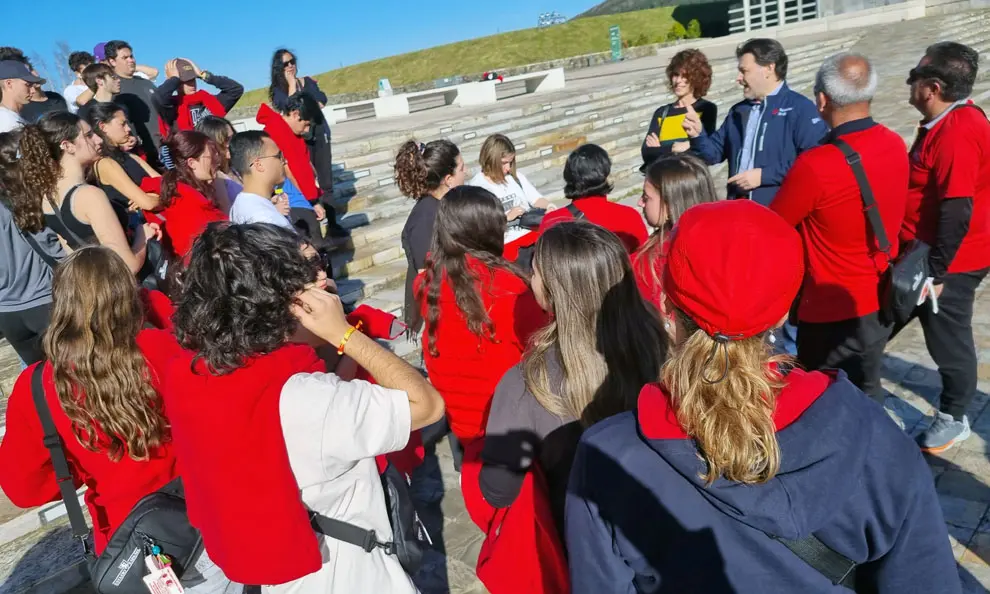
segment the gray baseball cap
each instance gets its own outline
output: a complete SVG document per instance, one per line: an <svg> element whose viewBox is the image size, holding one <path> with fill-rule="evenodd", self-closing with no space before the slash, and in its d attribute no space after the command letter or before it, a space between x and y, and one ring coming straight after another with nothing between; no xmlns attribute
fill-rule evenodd
<svg viewBox="0 0 990 594"><path fill-rule="evenodd" d="M45 84L46 80L33 74L27 65L21 62L14 60L5 60L0 62L0 80L9 79L21 79L30 83Z"/></svg>

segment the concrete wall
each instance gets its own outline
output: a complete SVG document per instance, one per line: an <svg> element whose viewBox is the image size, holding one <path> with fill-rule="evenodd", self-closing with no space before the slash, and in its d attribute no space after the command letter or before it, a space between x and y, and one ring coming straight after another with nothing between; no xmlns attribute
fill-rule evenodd
<svg viewBox="0 0 990 594"><path fill-rule="evenodd" d="M818 0L818 10L819 16L825 17L835 15L882 7L888 5L905 3L905 0Z"/></svg>

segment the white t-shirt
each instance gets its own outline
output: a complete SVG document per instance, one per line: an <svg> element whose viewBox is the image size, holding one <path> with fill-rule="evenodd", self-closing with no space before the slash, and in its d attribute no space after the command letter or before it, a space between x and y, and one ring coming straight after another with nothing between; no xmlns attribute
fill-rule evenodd
<svg viewBox="0 0 990 594"><path fill-rule="evenodd" d="M532 209L536 200L543 197L521 172L517 172L518 182L511 175L507 176L504 183L496 184L479 171L468 183L468 185L485 188L494 194L501 201L506 212L515 207L521 207L527 210Z"/></svg>
<svg viewBox="0 0 990 594"><path fill-rule="evenodd" d="M303 502L312 511L374 531L379 541L390 541L392 534L380 478L374 457L402 449L408 442L411 426L411 411L406 393L358 380L345 382L332 373L294 374L281 389L280 417L291 468L298 484ZM324 565L319 571L286 584L266 587L264 591L276 594L305 594L316 592L335 594L380 593L385 594L415 594L417 590L397 559L378 548L369 553L354 545L318 535Z"/></svg>
<svg viewBox="0 0 990 594"><path fill-rule="evenodd" d="M83 84L72 84L65 88L62 94L68 106L69 111L75 115L78 111L79 107L76 103L76 99L89 88Z"/></svg>
<svg viewBox="0 0 990 594"><path fill-rule="evenodd" d="M4 106L0 106L0 133L9 132L22 126L26 123L17 113Z"/></svg>
<svg viewBox="0 0 990 594"><path fill-rule="evenodd" d="M241 191L234 200L230 212L230 222L237 224L262 223L271 223L289 229L294 229L287 217L282 215L270 200L256 194Z"/></svg>

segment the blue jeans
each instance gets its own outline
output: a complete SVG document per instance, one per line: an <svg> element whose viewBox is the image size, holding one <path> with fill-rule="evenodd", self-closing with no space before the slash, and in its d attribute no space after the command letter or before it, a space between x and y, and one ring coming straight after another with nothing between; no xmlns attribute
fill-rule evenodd
<svg viewBox="0 0 990 594"><path fill-rule="evenodd" d="M783 326L776 330L774 334L776 340L774 343L774 350L779 354L785 354L797 357L797 336L798 328L789 322L785 322Z"/></svg>

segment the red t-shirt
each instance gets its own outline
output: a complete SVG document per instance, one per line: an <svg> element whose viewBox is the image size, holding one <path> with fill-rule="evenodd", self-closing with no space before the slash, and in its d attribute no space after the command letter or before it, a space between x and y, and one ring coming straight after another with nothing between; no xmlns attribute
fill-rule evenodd
<svg viewBox="0 0 990 594"><path fill-rule="evenodd" d="M152 450L147 461L136 461L125 455L117 462L111 461L105 451L91 451L82 446L72 430L72 424L62 408L55 389L51 363L45 363L43 378L46 400L56 428L62 440L71 471L77 486L88 485L85 501L93 522L95 553L101 554L110 537L140 499L164 486L179 474L173 449L169 443ZM32 377L35 365L21 373L16 382L6 410L6 433L0 445L0 486L7 497L18 507L30 507L61 500L49 452L43 443L43 432L32 395ZM157 391L168 360L178 352L179 347L169 332L156 329L144 329L137 335L137 343L149 367L152 385Z"/></svg>
<svg viewBox="0 0 990 594"><path fill-rule="evenodd" d="M648 238L648 233L640 212L631 207L615 203L609 202L605 196L576 199L572 202L583 213L588 221L612 231L620 238L630 254L634 253ZM565 208L559 208L546 214L542 220L538 232L540 233L558 222L574 220L573 215Z"/></svg>
<svg viewBox="0 0 990 594"><path fill-rule="evenodd" d="M477 285L484 306L494 326L494 339L481 338L471 331L457 303L453 290L444 277L441 285L440 304L441 317L433 336L438 352L436 358L429 352L427 336L423 337L423 358L431 381L444 399L452 432L465 442L484 435L489 405L495 389L505 372L519 362L531 335L547 323L549 317L539 306L532 291L524 280L504 269L490 268L468 256L468 266L479 278ZM415 279L416 295L426 276L422 274ZM423 318L427 318L427 304L420 303Z"/></svg>
<svg viewBox="0 0 990 594"><path fill-rule="evenodd" d="M879 250L864 210L860 191L852 171L838 147L826 144L801 154L791 168L770 207L792 225L797 226L805 244L806 272L798 314L799 320L814 323L834 322L864 316L879 311L878 289L881 276L888 266L888 258ZM904 213L908 183L908 160L905 143L898 134L881 125L873 125L868 128L841 134L841 138L860 154L888 239L892 242L891 257L896 256L896 238Z"/></svg>
<svg viewBox="0 0 990 594"><path fill-rule="evenodd" d="M985 114L978 108L961 106L953 109L916 140L910 154L910 181L907 210L900 234L901 242L917 238L932 246L936 238L942 200L969 197L973 198L973 211L968 232L948 268L949 273L971 272L990 266L990 125Z"/></svg>

